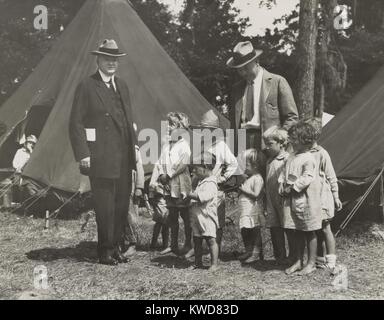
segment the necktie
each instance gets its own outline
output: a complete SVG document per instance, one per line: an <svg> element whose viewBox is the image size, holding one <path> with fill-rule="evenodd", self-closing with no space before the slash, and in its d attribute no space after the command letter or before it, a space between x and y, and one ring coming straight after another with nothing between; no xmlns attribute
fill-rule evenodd
<svg viewBox="0 0 384 320"><path fill-rule="evenodd" d="M249 121L253 118L254 112L254 107L253 94L254 96L253 89L253 81L247 84L245 95L246 94L244 107L243 109L242 122L245 123Z"/></svg>
<svg viewBox="0 0 384 320"><path fill-rule="evenodd" d="M115 91L115 89L113 85L112 78L109 78L111 79L107 82L109 85L109 89L111 89L114 93Z"/></svg>

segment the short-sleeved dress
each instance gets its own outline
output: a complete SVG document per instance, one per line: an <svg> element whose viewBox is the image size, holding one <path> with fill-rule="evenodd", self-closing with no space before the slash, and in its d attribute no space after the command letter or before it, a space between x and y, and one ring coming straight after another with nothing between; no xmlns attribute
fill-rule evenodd
<svg viewBox="0 0 384 320"><path fill-rule="evenodd" d="M243 228L253 228L261 226L265 208L264 203L264 182L262 177L259 173L251 176L243 183L241 187L248 192L253 194L257 199L253 199L243 193L240 194L238 203L240 211L239 225L240 229Z"/></svg>
<svg viewBox="0 0 384 320"><path fill-rule="evenodd" d="M315 146L310 150L312 154L315 158L317 162L318 167L318 171L321 183L321 200L323 220L330 220L334 217L335 209L335 200L340 198L339 197L337 179L335 171L330 157L327 151L323 147L319 146Z"/></svg>
<svg viewBox="0 0 384 320"><path fill-rule="evenodd" d="M279 227L283 227L284 214L283 209L283 199L279 192L279 184L278 180L280 175L284 169L286 161L289 156L289 152L283 152L267 162L265 187L266 191L266 208L267 214L266 221L266 225L268 228Z"/></svg>
<svg viewBox="0 0 384 320"><path fill-rule="evenodd" d="M217 181L214 176L210 176L200 181L197 186L195 192L200 200L192 202L190 209L191 226L195 237L209 237L216 238L216 232L219 225L217 211L217 198L218 190Z"/></svg>
<svg viewBox="0 0 384 320"><path fill-rule="evenodd" d="M283 227L287 229L293 229L303 231L313 231L321 229L322 225L321 202L321 184L318 174L316 161L313 155L309 152L297 153L293 154L288 157L285 168L282 174L279 178L279 182L286 186L292 184L292 190L289 196L284 197L283 204L284 216Z"/></svg>

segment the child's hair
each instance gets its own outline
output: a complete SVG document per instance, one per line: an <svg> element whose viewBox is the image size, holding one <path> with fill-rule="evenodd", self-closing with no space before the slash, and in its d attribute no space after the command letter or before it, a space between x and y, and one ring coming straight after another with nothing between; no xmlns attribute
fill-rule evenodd
<svg viewBox="0 0 384 320"><path fill-rule="evenodd" d="M304 120L303 121L311 125L315 130L316 131L315 138L316 142L318 140L321 134L322 128L322 123L321 119L314 117L313 118L309 118Z"/></svg>
<svg viewBox="0 0 384 320"><path fill-rule="evenodd" d="M288 142L288 132L280 127L276 126L272 126L264 132L263 137L265 139L271 139L283 145L285 148Z"/></svg>
<svg viewBox="0 0 384 320"><path fill-rule="evenodd" d="M181 112L169 112L167 115L167 121L171 124L175 125L178 128L188 129L190 125L189 123L189 119L187 115Z"/></svg>
<svg viewBox="0 0 384 320"><path fill-rule="evenodd" d="M253 148L245 150L244 155L244 156L246 163L249 163L252 167L253 168L257 170L259 167L258 151L256 149Z"/></svg>
<svg viewBox="0 0 384 320"><path fill-rule="evenodd" d="M318 131L313 125L308 123L304 120L301 120L291 127L288 132L289 137L291 140L295 140L301 144L307 147L311 147L316 141L318 137Z"/></svg>
<svg viewBox="0 0 384 320"><path fill-rule="evenodd" d="M194 159L192 166L198 166L202 167L211 171L213 170L216 164L216 158L214 154L209 153L205 153L196 159Z"/></svg>

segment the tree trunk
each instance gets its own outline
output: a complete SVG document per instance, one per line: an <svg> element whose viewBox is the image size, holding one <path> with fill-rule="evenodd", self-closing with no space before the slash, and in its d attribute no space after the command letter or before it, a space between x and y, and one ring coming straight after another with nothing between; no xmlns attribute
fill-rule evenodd
<svg viewBox="0 0 384 320"><path fill-rule="evenodd" d="M299 66L297 96L297 103L300 115L300 117L311 117L314 113L314 96L315 80L316 58L316 47L318 30L317 29L317 16L318 0L300 0L299 32L298 56Z"/></svg>

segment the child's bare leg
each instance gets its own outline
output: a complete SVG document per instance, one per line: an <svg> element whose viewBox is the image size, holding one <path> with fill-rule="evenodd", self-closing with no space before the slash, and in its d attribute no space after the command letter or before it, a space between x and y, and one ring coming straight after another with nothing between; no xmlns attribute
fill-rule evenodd
<svg viewBox="0 0 384 320"><path fill-rule="evenodd" d="M215 238L209 237L207 237L206 240L209 247L210 254L211 258L211 265L209 269L211 271L215 271L218 267L218 260L219 250L218 245Z"/></svg>
<svg viewBox="0 0 384 320"><path fill-rule="evenodd" d="M222 228L218 228L217 230L216 239L216 243L218 247L219 253L220 255L221 251L221 246L223 234L223 226Z"/></svg>
<svg viewBox="0 0 384 320"><path fill-rule="evenodd" d="M153 233L150 248L153 249L156 247L158 238L159 235L162 227L162 224L158 222L156 222L153 228Z"/></svg>
<svg viewBox="0 0 384 320"><path fill-rule="evenodd" d="M241 234L243 241L245 250L246 251L237 258L240 260L244 260L248 259L251 255L252 253L252 249L250 241L250 233L248 228L241 228Z"/></svg>
<svg viewBox="0 0 384 320"><path fill-rule="evenodd" d="M335 240L333 233L331 229L330 223L327 221L326 223L325 221L322 231L325 241L326 249L326 253L329 254L336 254L336 250L335 245L336 247Z"/></svg>
<svg viewBox="0 0 384 320"><path fill-rule="evenodd" d="M294 261L292 265L284 271L288 275L289 275L293 273L302 269L303 265L303 258L305 247L305 237L304 232L300 231L289 230L291 231L292 241L293 242L295 243L293 253L294 251Z"/></svg>
<svg viewBox="0 0 384 320"><path fill-rule="evenodd" d="M202 237L196 237L196 236L192 239L194 239L195 255L195 267L199 268L203 267L202 257L203 255L203 249L202 245L203 239Z"/></svg>
<svg viewBox="0 0 384 320"><path fill-rule="evenodd" d="M301 275L305 275L310 273L316 270L315 261L316 263L317 243L316 231L311 231L309 232L304 232L307 245L308 249L308 260L306 266L297 274Z"/></svg>

